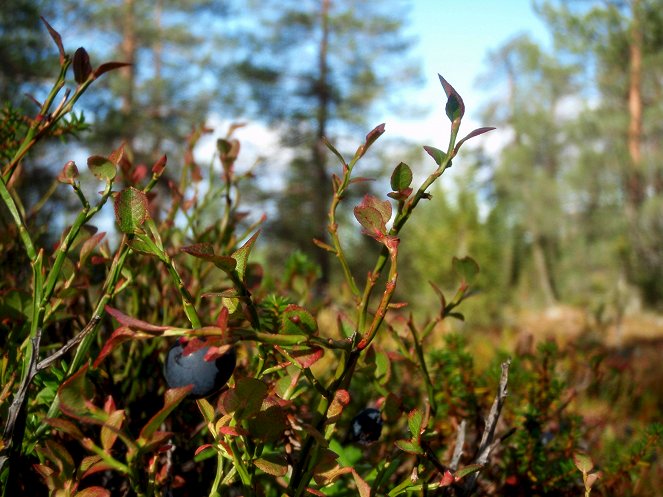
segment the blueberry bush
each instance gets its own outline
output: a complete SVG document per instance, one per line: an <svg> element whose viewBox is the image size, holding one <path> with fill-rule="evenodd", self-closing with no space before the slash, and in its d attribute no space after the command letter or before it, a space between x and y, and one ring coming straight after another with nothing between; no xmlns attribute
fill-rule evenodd
<svg viewBox="0 0 663 497"><path fill-rule="evenodd" d="M8 107L3 111L2 198L0 310L0 417L3 429L0 445L0 481L4 495L103 496L262 496L537 495L628 494L655 487L660 466L655 457L663 431L653 418L621 449L615 440L609 460L583 416L572 410L574 374L584 360L562 355L553 342L513 356L501 351L478 366L470 338L445 331L448 319L462 319L462 304L472 293L479 265L469 257L453 259L457 290L448 295L431 283L440 303L430 319L419 323L395 297L399 278L399 245L405 225L467 140L494 128L479 128L459 139L465 104L454 88L440 76L451 133L444 148L424 147L431 160L418 175L402 161L391 172L390 191L366 195L357 206L347 206L348 194L360 178L361 160L386 130L383 124L369 131L350 158L326 142L338 165L332 181L333 198L328 213L328 239L313 242L336 257L342 276L325 299L315 295L315 270L302 254L294 254L283 276L259 264L256 248L263 218L252 221L240 202L243 190L254 178L251 170L240 174L236 166L241 147L232 126L206 169L195 161L193 151L200 138L212 130L200 126L191 132L177 180L163 174L169 166L165 155L150 167L134 163L125 147L87 158L88 173L82 173L74 162L67 161L45 196L28 208L20 193L21 172L40 141L73 134L87 126L73 106L99 77L124 65L113 61L93 67L83 47L68 55L59 34L44 22L59 51L60 73L34 118ZM80 203L76 216L54 245L44 245L44 227L34 220L54 191L65 189ZM351 208L364 236L374 239L374 268L366 275L354 273L339 228L338 212ZM586 398L599 398L605 378L600 348L586 349L595 359L587 375ZM118 243L113 243L94 225L105 203L113 203ZM81 183L96 180L99 192L92 199Z"/></svg>

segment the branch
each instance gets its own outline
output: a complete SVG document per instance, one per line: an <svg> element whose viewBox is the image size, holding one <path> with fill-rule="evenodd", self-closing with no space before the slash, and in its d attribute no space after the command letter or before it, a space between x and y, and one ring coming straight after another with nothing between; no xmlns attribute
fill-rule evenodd
<svg viewBox="0 0 663 497"><path fill-rule="evenodd" d="M483 466L487 464L491 452L494 447L495 430L497 425L502 408L508 394L507 389L508 377L511 360L509 359L501 364L502 371L497 393L488 416L474 463ZM479 471L477 471L469 476L464 486L464 495L471 495L474 491L476 487Z"/></svg>

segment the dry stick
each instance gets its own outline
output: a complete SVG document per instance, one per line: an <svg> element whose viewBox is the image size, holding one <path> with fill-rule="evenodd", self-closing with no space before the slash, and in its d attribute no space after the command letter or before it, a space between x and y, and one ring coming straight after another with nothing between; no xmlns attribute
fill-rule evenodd
<svg viewBox="0 0 663 497"><path fill-rule="evenodd" d="M462 420L458 428L458 430L454 450L449 467L452 472L456 471L463 453L463 449L465 441L466 431L466 420Z"/></svg>
<svg viewBox="0 0 663 497"><path fill-rule="evenodd" d="M478 453L474 463L483 466L487 463L491 452L494 447L493 441L494 441L496 427L502 408L507 396L507 388L509 368L511 363L510 358L501 364L502 371L497 393L487 419L480 443ZM476 487L479 471L477 471L469 476L464 486L463 495L471 495Z"/></svg>

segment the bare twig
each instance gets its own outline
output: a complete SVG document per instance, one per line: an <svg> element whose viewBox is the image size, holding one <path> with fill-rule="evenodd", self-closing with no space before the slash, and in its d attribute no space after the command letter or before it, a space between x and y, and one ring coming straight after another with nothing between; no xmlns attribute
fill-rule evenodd
<svg viewBox="0 0 663 497"><path fill-rule="evenodd" d="M451 461L449 467L452 472L456 471L463 453L463 449L465 441L466 429L466 420L462 420L458 428L455 446Z"/></svg>
<svg viewBox="0 0 663 497"><path fill-rule="evenodd" d="M507 392L508 374L511 361L510 359L502 363L501 367L502 371L497 393L488 416L481 439L478 452L476 457L474 463L483 466L487 463L491 452L496 444L494 444L495 432L501 411L507 396ZM471 495L474 491L476 487L479 471L468 476L463 491L463 495Z"/></svg>

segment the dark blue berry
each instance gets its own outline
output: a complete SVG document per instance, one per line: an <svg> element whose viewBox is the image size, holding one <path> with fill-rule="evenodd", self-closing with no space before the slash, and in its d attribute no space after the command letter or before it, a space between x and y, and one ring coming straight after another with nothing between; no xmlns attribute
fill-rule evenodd
<svg viewBox="0 0 663 497"><path fill-rule="evenodd" d="M189 354L185 354L185 344L179 341L169 350L164 368L164 376L169 387L174 388L193 385L190 395L194 398L204 398L218 392L225 385L232 375L236 364L236 356L234 348L230 348L226 353L219 357L209 361L205 360L205 355L210 348L209 346L196 347ZM193 338L196 340L205 341L202 339Z"/></svg>
<svg viewBox="0 0 663 497"><path fill-rule="evenodd" d="M369 444L378 440L381 434L383 423L380 411L374 408L366 408L356 415L351 422L348 437L350 441L357 442L363 444Z"/></svg>

